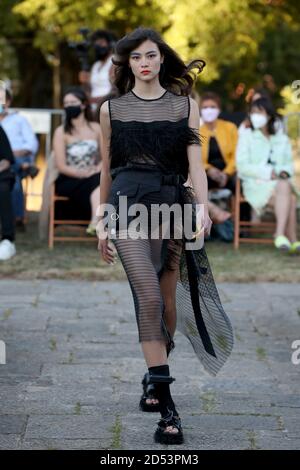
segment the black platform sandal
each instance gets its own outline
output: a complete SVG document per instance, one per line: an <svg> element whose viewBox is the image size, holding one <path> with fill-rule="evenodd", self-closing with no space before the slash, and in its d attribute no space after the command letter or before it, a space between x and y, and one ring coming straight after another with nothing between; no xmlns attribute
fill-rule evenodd
<svg viewBox="0 0 300 470"><path fill-rule="evenodd" d="M157 396L155 388L155 384L153 384L149 383L149 372L147 372L144 376L142 382L141 382L143 386L143 393L140 400L139 407L140 410L146 412L158 412L159 410L159 403L147 403L146 400L149 399L158 399Z"/></svg>
<svg viewBox="0 0 300 470"><path fill-rule="evenodd" d="M158 426L154 434L154 442L158 443L170 445L183 444L184 440L182 428L181 421L179 416L174 414L171 409L168 416L162 418L157 422ZM166 430L170 426L175 428L179 431L175 433Z"/></svg>
<svg viewBox="0 0 300 470"><path fill-rule="evenodd" d="M182 444L184 441L183 432L180 418L174 411L167 407L168 411L168 415L164 416L157 422L158 426L154 434L154 442L158 443L170 445ZM146 380L146 384L150 384L171 383L177 379L170 376L160 375L149 375ZM177 432L167 431L165 430L170 426L177 429Z"/></svg>
<svg viewBox="0 0 300 470"><path fill-rule="evenodd" d="M147 382L149 373L147 372L144 376L141 383L142 383L143 387L143 393L140 399L139 408L141 411L148 412L158 412L159 410L159 403L147 403L146 399L158 399L157 396L155 388L155 384L150 384L146 385L146 380ZM166 343L167 357L168 357L171 351L175 348L175 344L169 333L169 340L167 344Z"/></svg>

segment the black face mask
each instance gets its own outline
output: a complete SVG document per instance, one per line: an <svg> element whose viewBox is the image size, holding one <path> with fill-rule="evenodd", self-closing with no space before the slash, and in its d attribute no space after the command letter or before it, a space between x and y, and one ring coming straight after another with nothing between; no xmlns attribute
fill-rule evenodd
<svg viewBox="0 0 300 470"><path fill-rule="evenodd" d="M66 119L69 120L73 119L78 117L82 111L80 104L75 106L67 106L64 108L66 115Z"/></svg>
<svg viewBox="0 0 300 470"><path fill-rule="evenodd" d="M95 56L97 60L102 60L106 58L110 51L110 48L107 46L101 46L96 44L94 47L95 51Z"/></svg>

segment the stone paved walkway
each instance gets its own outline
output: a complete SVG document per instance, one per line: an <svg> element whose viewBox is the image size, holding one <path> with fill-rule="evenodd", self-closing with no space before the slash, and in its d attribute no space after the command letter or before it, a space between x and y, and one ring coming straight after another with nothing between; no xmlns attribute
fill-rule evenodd
<svg viewBox="0 0 300 470"><path fill-rule="evenodd" d="M140 412L138 406L141 389L140 381L146 368L138 340L131 294L127 282L33 281L0 280L0 339L6 342L7 365L0 365L0 449L164 449L153 442L153 433L160 415ZM300 366L292 363L292 342L300 338L300 285L284 284L220 284L218 290L234 326L236 339L235 348L230 361L215 379L204 372L189 343L180 333L176 333L176 347L170 357L171 374L177 379L172 385L172 392L181 416L185 433L185 444L175 449L300 449Z"/></svg>

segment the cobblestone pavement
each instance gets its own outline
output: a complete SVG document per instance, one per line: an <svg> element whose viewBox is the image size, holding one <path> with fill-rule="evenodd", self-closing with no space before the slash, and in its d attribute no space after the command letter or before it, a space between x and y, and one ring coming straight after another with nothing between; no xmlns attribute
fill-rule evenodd
<svg viewBox="0 0 300 470"><path fill-rule="evenodd" d="M6 342L6 365L0 365L0 449L163 449L167 447L153 443L153 434L160 415L138 411L138 403L141 393L141 379L146 368L138 339L131 293L127 282L33 281L0 280L0 339ZM300 290L297 284L226 284L218 285L221 297L235 329L235 347L230 360L215 379L204 372L189 342L178 332L175 337L176 347L170 357L170 370L176 381L170 386L180 414L185 434L185 445L172 447L178 449L300 449L300 366L292 363L292 342L300 338Z"/></svg>

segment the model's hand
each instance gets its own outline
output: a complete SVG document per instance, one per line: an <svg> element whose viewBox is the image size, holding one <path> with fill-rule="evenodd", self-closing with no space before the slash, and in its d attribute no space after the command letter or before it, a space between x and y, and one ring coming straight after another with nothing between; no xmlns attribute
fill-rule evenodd
<svg viewBox="0 0 300 470"><path fill-rule="evenodd" d="M209 236L210 234L212 224L212 220L211 220L207 210L204 211L200 209L197 214L196 217L197 230L196 233L195 238L199 238L204 235L205 236Z"/></svg>
<svg viewBox="0 0 300 470"><path fill-rule="evenodd" d="M97 235L99 240L98 243L98 250L99 250L104 261L109 264L115 264L115 260L114 251L110 244L107 233L104 227L103 221L101 218L97 224Z"/></svg>
<svg viewBox="0 0 300 470"><path fill-rule="evenodd" d="M115 264L115 261L114 252L112 248L109 244L109 240L108 239L104 240L99 239L98 246L98 250L99 250L104 261L109 264Z"/></svg>
<svg viewBox="0 0 300 470"><path fill-rule="evenodd" d="M211 220L207 209L205 209L204 214L201 215L201 222L202 228L204 232L204 236L209 236L210 234L212 224L212 220Z"/></svg>
<svg viewBox="0 0 300 470"><path fill-rule="evenodd" d="M205 236L209 236L211 231L212 221L210 218L208 213L206 213L204 220L204 234Z"/></svg>

